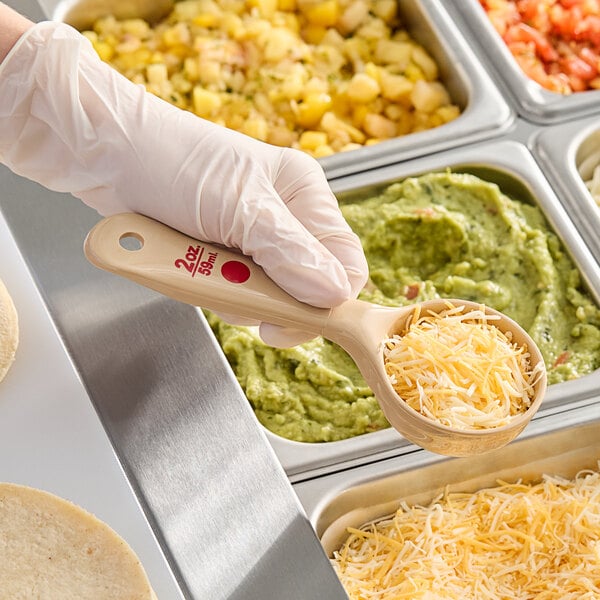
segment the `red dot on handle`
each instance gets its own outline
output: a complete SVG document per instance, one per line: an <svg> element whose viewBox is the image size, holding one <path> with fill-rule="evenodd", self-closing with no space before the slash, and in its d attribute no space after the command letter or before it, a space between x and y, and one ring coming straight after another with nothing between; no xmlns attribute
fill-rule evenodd
<svg viewBox="0 0 600 600"><path fill-rule="evenodd" d="M250 278L250 270L248 266L241 262L233 260L224 263L221 267L221 275L228 281L235 283L244 283Z"/></svg>

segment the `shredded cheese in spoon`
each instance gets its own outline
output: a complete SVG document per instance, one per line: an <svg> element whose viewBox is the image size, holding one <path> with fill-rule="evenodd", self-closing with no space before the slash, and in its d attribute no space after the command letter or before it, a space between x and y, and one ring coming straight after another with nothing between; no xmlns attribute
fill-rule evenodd
<svg viewBox="0 0 600 600"><path fill-rule="evenodd" d="M333 554L332 563L351 600L476 600L487 599L590 600L600 598L600 473L582 470L574 480L545 476L541 482L534 484L499 482L498 486L471 493L445 493L426 506L401 505L396 514L358 528L348 528L349 537L342 547Z"/></svg>
<svg viewBox="0 0 600 600"><path fill-rule="evenodd" d="M383 350L386 371L397 394L411 407L423 415L444 425L459 429L480 429L495 428L508 424L513 417L526 411L532 403L535 385L543 369L543 364L539 363L532 367L527 349L512 342L510 332L505 334L492 324L499 316L486 314L483 306L476 310L470 310L448 303L448 308L440 313L421 315L417 307L406 332L385 340Z"/></svg>

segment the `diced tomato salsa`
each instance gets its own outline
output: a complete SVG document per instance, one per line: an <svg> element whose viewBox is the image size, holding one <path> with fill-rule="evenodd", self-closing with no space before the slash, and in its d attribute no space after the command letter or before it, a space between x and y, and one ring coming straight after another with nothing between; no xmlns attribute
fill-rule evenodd
<svg viewBox="0 0 600 600"><path fill-rule="evenodd" d="M600 88L600 0L479 0L495 29L499 33L525 74L548 90L564 94Z"/></svg>

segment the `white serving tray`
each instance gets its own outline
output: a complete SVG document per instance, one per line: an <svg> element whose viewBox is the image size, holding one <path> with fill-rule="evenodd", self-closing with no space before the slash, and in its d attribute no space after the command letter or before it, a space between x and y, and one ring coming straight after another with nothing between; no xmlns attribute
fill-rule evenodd
<svg viewBox="0 0 600 600"><path fill-rule="evenodd" d="M46 490L76 503L108 524L129 543L140 559L159 599L179 600L184 598L118 460L102 425L52 323L27 267L20 254L3 217L0 212L0 275L14 301L19 316L20 340L15 361L4 380L0 384L0 481L22 484Z"/></svg>

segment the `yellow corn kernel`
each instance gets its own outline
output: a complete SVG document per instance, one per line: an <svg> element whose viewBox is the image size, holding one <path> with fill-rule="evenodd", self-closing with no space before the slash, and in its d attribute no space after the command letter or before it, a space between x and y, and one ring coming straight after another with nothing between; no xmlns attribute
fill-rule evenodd
<svg viewBox="0 0 600 600"><path fill-rule="evenodd" d="M335 152L331 146L327 144L316 147L312 153L315 158L321 158L335 154Z"/></svg>
<svg viewBox="0 0 600 600"><path fill-rule="evenodd" d="M317 125L323 116L325 112L331 108L332 102L331 97L327 94L321 93L319 94L311 94L305 97L303 102L298 103L297 108L297 113L296 122L302 127L309 128Z"/></svg>
<svg viewBox="0 0 600 600"><path fill-rule="evenodd" d="M296 5L296 1L294 0L278 0L277 7L278 5L278 10L291 12L296 10L297 6Z"/></svg>
<svg viewBox="0 0 600 600"><path fill-rule="evenodd" d="M340 14L340 9L338 0L326 0L323 2L307 2L302 5L301 9L308 22L317 25L327 27L334 26Z"/></svg>
<svg viewBox="0 0 600 600"><path fill-rule="evenodd" d="M321 44L322 41L326 34L328 30L325 26L309 23L301 29L302 37L307 44L317 45Z"/></svg>
<svg viewBox="0 0 600 600"><path fill-rule="evenodd" d="M278 8L278 4L277 0L248 0L247 4L251 7L256 7L258 10L260 15L265 18L271 18L277 9Z"/></svg>
<svg viewBox="0 0 600 600"><path fill-rule="evenodd" d="M219 16L213 13L204 12L196 16L191 20L193 24L199 27L208 28L212 28L218 25L220 20Z"/></svg>
<svg viewBox="0 0 600 600"><path fill-rule="evenodd" d="M414 82L421 80L425 80L424 74L420 68L414 62L410 62L404 70L404 75L409 79Z"/></svg>
<svg viewBox="0 0 600 600"><path fill-rule="evenodd" d="M364 67L364 73L379 83L381 67L378 66L372 62L367 62Z"/></svg>
<svg viewBox="0 0 600 600"><path fill-rule="evenodd" d="M241 39L245 34L245 27L242 20L238 15L227 12L222 15L220 23L220 29L226 33L231 38L235 40Z"/></svg>
<svg viewBox="0 0 600 600"><path fill-rule="evenodd" d="M216 93L205 89L199 86L194 86L192 93L192 104L194 113L203 118L208 118L215 115L220 108L222 104L220 96Z"/></svg>
<svg viewBox="0 0 600 600"><path fill-rule="evenodd" d="M145 62L140 61L134 52L113 57L113 63L117 68L119 70L135 70L141 67L145 67Z"/></svg>
<svg viewBox="0 0 600 600"><path fill-rule="evenodd" d="M82 31L82 35L87 38L90 42L90 43L94 44L98 42L98 34L94 31L92 30Z"/></svg>
<svg viewBox="0 0 600 600"><path fill-rule="evenodd" d="M444 123L449 122L457 118L460 114L460 110L458 106L454 105L445 105L440 107L436 110L436 114L440 116Z"/></svg>
<svg viewBox="0 0 600 600"><path fill-rule="evenodd" d="M418 46L414 46L412 51L411 58L414 63L420 68L423 73L426 80L432 81L438 78L438 68L436 63L422 47Z"/></svg>
<svg viewBox="0 0 600 600"><path fill-rule="evenodd" d="M347 90L347 95L350 101L354 102L365 103L365 104L373 101L380 94L380 87L377 81L365 73L357 73L352 77Z"/></svg>
<svg viewBox="0 0 600 600"><path fill-rule="evenodd" d="M102 41L98 41L94 43L93 42L93 46L100 59L106 62L110 61L114 56L115 52L113 47L107 43Z"/></svg>
<svg viewBox="0 0 600 600"><path fill-rule="evenodd" d="M364 120L366 116L369 112L369 108L366 105L362 104L353 108L352 115L352 122L355 127L360 128L362 127Z"/></svg>
<svg viewBox="0 0 600 600"><path fill-rule="evenodd" d="M319 146L323 146L327 144L328 138L326 132L308 130L303 132L300 136L299 141L299 145L301 149L308 150L316 150Z"/></svg>

